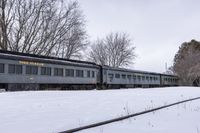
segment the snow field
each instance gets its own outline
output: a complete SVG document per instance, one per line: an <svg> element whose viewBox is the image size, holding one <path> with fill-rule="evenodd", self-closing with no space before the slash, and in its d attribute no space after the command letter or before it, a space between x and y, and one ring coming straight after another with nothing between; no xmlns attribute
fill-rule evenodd
<svg viewBox="0 0 200 133"><path fill-rule="evenodd" d="M139 89L108 90L100 91L96 90L88 91L35 91L13 92L6 92L0 93L0 128L2 132L7 133L13 132L28 133L49 133L62 131L106 120L114 118L132 113L138 112L147 109L164 105L183 100L200 96L200 88L190 87L171 87L169 88ZM142 124L142 120L140 124ZM142 128L145 130L146 128Z"/></svg>
<svg viewBox="0 0 200 133"><path fill-rule="evenodd" d="M200 100L196 100L198 101L193 101L185 103L168 108L153 112L153 113L146 114L132 118L117 122L101 126L81 131L77 132L78 133L130 133L180 133L200 133Z"/></svg>

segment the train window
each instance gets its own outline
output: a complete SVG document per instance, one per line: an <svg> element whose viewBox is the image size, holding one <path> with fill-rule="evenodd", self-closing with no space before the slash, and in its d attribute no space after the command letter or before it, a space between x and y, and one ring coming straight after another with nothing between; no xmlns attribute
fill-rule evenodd
<svg viewBox="0 0 200 133"><path fill-rule="evenodd" d="M54 76L63 76L63 68L54 68Z"/></svg>
<svg viewBox="0 0 200 133"><path fill-rule="evenodd" d="M150 77L150 81L152 81L152 77Z"/></svg>
<svg viewBox="0 0 200 133"><path fill-rule="evenodd" d="M144 81L145 80L145 76L142 76L142 80Z"/></svg>
<svg viewBox="0 0 200 133"><path fill-rule="evenodd" d="M89 79L90 75L90 71L87 71L87 76Z"/></svg>
<svg viewBox="0 0 200 133"><path fill-rule="evenodd" d="M37 75L38 73L38 67L36 66L32 66L32 73L33 75Z"/></svg>
<svg viewBox="0 0 200 133"><path fill-rule="evenodd" d="M82 70L76 70L76 77L84 77L84 71Z"/></svg>
<svg viewBox="0 0 200 133"><path fill-rule="evenodd" d="M126 79L126 75L124 74L122 74L122 79Z"/></svg>
<svg viewBox="0 0 200 133"><path fill-rule="evenodd" d="M15 66L16 68L16 74L22 74L22 65L17 65Z"/></svg>
<svg viewBox="0 0 200 133"><path fill-rule="evenodd" d="M15 65L11 64L13 65L9 64L8 69L8 73L10 73L14 74L15 72Z"/></svg>
<svg viewBox="0 0 200 133"><path fill-rule="evenodd" d="M0 73L4 73L4 64L0 63Z"/></svg>
<svg viewBox="0 0 200 133"><path fill-rule="evenodd" d="M26 66L26 74L28 74L37 75L38 73L38 67L36 66Z"/></svg>
<svg viewBox="0 0 200 133"><path fill-rule="evenodd" d="M130 79L131 79L131 75L127 75L127 78Z"/></svg>
<svg viewBox="0 0 200 133"><path fill-rule="evenodd" d="M63 76L63 70L64 69L60 68L58 70L58 76Z"/></svg>
<svg viewBox="0 0 200 133"><path fill-rule="evenodd" d="M8 73L13 74L22 74L22 65L9 64L8 67Z"/></svg>
<svg viewBox="0 0 200 133"><path fill-rule="evenodd" d="M49 67L41 67L41 75L49 75L50 77L51 73L51 68Z"/></svg>
<svg viewBox="0 0 200 133"><path fill-rule="evenodd" d="M46 73L47 75L51 75L51 68L49 67L46 68Z"/></svg>
<svg viewBox="0 0 200 133"><path fill-rule="evenodd" d="M136 80L136 75L133 75L133 79Z"/></svg>
<svg viewBox="0 0 200 133"><path fill-rule="evenodd" d="M46 75L46 67L41 67L41 75Z"/></svg>
<svg viewBox="0 0 200 133"><path fill-rule="evenodd" d="M115 74L115 78L120 78L120 74Z"/></svg>
<svg viewBox="0 0 200 133"><path fill-rule="evenodd" d="M141 76L139 75L138 74L137 78L140 82L141 79Z"/></svg>
<svg viewBox="0 0 200 133"><path fill-rule="evenodd" d="M107 75L111 78L113 78L113 74L111 73L110 73Z"/></svg>
<svg viewBox="0 0 200 133"><path fill-rule="evenodd" d="M31 66L26 66L26 74L31 74Z"/></svg>
<svg viewBox="0 0 200 133"><path fill-rule="evenodd" d="M149 77L147 75L146 80L149 80Z"/></svg>
<svg viewBox="0 0 200 133"><path fill-rule="evenodd" d="M93 70L92 72L92 76L94 79L95 75L95 72Z"/></svg>
<svg viewBox="0 0 200 133"><path fill-rule="evenodd" d="M65 69L65 76L68 77L74 77L74 69Z"/></svg>

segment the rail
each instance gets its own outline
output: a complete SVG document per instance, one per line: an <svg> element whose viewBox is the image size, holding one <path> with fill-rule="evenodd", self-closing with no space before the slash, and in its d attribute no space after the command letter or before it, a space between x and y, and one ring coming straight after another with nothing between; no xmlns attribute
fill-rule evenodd
<svg viewBox="0 0 200 133"><path fill-rule="evenodd" d="M200 97L195 97L197 98L193 98L177 102L170 104L155 108L148 110L147 110L140 112L132 114L125 116L120 117L108 120L96 123L95 123L88 125L80 127L79 127L72 129L60 132L58 133L71 133L87 129L96 127L104 125L111 123L120 121L126 119L137 116L153 112L159 110L173 106L179 104L187 102L196 100L200 99Z"/></svg>

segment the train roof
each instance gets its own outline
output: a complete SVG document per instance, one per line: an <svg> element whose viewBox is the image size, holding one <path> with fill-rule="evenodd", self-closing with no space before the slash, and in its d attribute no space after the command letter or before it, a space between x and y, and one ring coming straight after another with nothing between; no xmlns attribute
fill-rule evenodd
<svg viewBox="0 0 200 133"><path fill-rule="evenodd" d="M60 58L56 57L48 56L39 55L24 53L10 51L0 50L0 55L7 56L7 57L10 56L12 58L17 58L22 57L24 59L35 59L44 61L49 62L57 61L55 62L59 63L57 62L63 63L67 63L71 64L72 63L74 64L94 66L98 66L97 64L92 62L84 61L69 59Z"/></svg>
<svg viewBox="0 0 200 133"><path fill-rule="evenodd" d="M107 66L104 66L104 68L109 69L116 71L128 72L141 73L150 74L157 75L161 75L159 74L166 76L175 76L177 75L168 74L153 72L146 71L136 70L124 68L115 68Z"/></svg>

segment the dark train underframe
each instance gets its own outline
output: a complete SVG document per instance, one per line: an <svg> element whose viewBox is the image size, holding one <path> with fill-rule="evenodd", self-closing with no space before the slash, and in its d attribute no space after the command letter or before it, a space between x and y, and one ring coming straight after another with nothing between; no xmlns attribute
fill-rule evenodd
<svg viewBox="0 0 200 133"><path fill-rule="evenodd" d="M106 84L102 85L98 84L64 84L32 84L28 83L24 84L18 83L12 83L6 84L8 83L2 83L4 84L0 84L0 89L7 91L19 91L36 90L91 90L96 89L100 90L113 89L132 88L148 88L165 87L171 87L168 85L163 86L159 85L155 84L156 85L145 85L137 84L129 85L123 84L125 85L119 84L112 85L110 84Z"/></svg>

